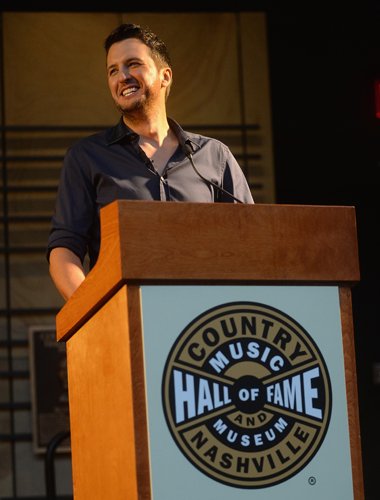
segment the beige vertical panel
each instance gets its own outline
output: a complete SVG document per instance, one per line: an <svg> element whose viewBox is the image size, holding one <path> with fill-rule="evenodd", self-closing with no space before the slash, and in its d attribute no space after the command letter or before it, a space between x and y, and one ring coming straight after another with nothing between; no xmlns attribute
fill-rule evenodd
<svg viewBox="0 0 380 500"><path fill-rule="evenodd" d="M181 124L240 124L239 93L239 80L237 58L235 22L235 15L231 13L172 13L168 14L146 13L123 14L123 22L130 22L147 26L163 40L169 51L172 60L174 80L168 102L168 115L175 119Z"/></svg>
<svg viewBox="0 0 380 500"><path fill-rule="evenodd" d="M113 28L120 23L120 15L104 13L28 13L8 12L3 14L4 36L6 114L7 125L94 125L113 124L118 118L118 114L109 94L105 68L104 39Z"/></svg>
<svg viewBox="0 0 380 500"><path fill-rule="evenodd" d="M272 133L269 71L269 62L267 46L266 23L265 13L244 12L240 14L243 71L245 114L246 124L260 124L260 133L248 133L248 153L258 153L262 155L262 159L251 170L254 175L259 175L259 181L263 183L264 188L257 201L262 201L266 203L275 203L275 196ZM249 180L254 182L254 178Z"/></svg>

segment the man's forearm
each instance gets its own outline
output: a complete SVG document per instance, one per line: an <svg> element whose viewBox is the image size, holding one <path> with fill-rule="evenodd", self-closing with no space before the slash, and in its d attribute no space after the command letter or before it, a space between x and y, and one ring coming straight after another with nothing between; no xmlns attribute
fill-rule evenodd
<svg viewBox="0 0 380 500"><path fill-rule="evenodd" d="M66 301L70 298L83 281L85 278L85 273L81 261L78 256L68 249L63 247L57 247L51 251L49 260L50 264L49 269L50 274L58 290Z"/></svg>

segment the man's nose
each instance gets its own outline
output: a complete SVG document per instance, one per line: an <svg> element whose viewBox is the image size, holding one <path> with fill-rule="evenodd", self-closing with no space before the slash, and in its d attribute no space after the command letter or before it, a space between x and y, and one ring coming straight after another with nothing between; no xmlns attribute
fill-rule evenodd
<svg viewBox="0 0 380 500"><path fill-rule="evenodd" d="M126 67L122 67L119 72L119 81L125 81L130 79L131 77L129 71L130 70Z"/></svg>

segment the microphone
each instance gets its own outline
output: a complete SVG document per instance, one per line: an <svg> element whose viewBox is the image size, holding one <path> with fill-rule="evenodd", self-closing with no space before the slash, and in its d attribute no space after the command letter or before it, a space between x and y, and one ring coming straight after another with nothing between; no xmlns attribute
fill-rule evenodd
<svg viewBox="0 0 380 500"><path fill-rule="evenodd" d="M197 169L193 160L193 151L191 147L188 143L184 143L182 146L182 150L184 154L190 161L193 168L199 177L207 183L226 195L238 202L243 204L243 202L234 196L230 193L211 181L211 180L205 178Z"/></svg>

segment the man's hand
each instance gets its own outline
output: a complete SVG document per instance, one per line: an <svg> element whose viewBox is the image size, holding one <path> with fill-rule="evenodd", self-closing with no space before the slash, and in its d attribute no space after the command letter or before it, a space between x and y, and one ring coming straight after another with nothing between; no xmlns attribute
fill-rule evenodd
<svg viewBox="0 0 380 500"><path fill-rule="evenodd" d="M85 279L85 273L80 258L69 249L62 247L52 248L49 261L50 263L49 270L50 274L58 290L66 301L72 296L75 291Z"/></svg>

